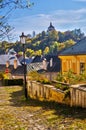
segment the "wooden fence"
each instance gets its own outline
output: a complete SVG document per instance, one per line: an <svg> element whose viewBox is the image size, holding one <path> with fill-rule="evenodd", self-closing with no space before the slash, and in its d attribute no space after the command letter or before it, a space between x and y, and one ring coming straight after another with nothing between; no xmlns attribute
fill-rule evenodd
<svg viewBox="0 0 86 130"><path fill-rule="evenodd" d="M71 104L69 105L74 106L85 108L86 108L86 85L73 85L70 87L71 100Z"/></svg>
<svg viewBox="0 0 86 130"><path fill-rule="evenodd" d="M67 104L71 106L71 107L74 106L79 107L86 108L86 85L71 85L71 86L68 84L65 85L68 85L70 88L70 98L66 99L65 98L65 94L64 92L60 90L55 88L54 86L48 85L44 85L40 83L38 83L34 81L28 81L27 83L28 95L32 98L42 100L55 101L61 103ZM62 84L64 85L66 84L64 83L59 82L57 82Z"/></svg>
<svg viewBox="0 0 86 130"><path fill-rule="evenodd" d="M65 95L64 91L57 89L53 86L51 85L44 85L40 83L33 81L28 81L27 84L28 94L31 98L36 99L42 100L53 101L60 103L65 103L65 99L66 101L65 96ZM68 100L67 105L69 102Z"/></svg>

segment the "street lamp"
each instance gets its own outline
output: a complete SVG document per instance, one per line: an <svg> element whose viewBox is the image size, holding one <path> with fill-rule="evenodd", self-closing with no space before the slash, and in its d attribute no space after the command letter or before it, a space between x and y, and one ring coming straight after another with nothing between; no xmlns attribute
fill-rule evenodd
<svg viewBox="0 0 86 130"><path fill-rule="evenodd" d="M20 37L20 42L22 43L23 47L23 52L24 64L24 86L25 98L27 99L28 98L27 89L26 74L26 70L25 57L25 43L26 35L25 37L24 32L22 32L22 35Z"/></svg>

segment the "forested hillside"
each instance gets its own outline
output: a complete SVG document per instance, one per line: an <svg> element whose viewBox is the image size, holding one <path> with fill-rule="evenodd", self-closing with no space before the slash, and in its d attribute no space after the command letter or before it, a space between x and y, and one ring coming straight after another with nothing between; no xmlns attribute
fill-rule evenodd
<svg viewBox="0 0 86 130"><path fill-rule="evenodd" d="M82 30L79 29L74 29L76 30L68 31L70 30L63 32L54 30L47 32L49 31L44 32L46 31L42 31L42 32L38 34L33 36L27 35L26 44L26 56L30 57L28 56L30 56L46 54L56 54L63 49L69 47L85 37L84 33L80 31ZM8 50L13 48L18 54L22 54L23 50L23 48L21 44L20 45L20 41L18 41L14 43L9 43L6 41L4 41L0 43L0 54L4 54L8 52Z"/></svg>

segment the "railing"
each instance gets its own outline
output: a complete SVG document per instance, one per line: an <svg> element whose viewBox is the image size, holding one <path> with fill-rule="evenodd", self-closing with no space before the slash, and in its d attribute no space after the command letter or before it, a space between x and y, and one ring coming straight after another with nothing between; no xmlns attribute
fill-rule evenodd
<svg viewBox="0 0 86 130"><path fill-rule="evenodd" d="M72 85L71 87L70 85L70 89L71 101L71 106L75 106L79 107L86 108L86 85Z"/></svg>
<svg viewBox="0 0 86 130"><path fill-rule="evenodd" d="M66 101L65 96L65 95L64 91L61 90L54 87L55 86L50 85L46 85L39 83L35 81L29 81L27 82L28 96L30 96L32 98L42 100L54 101L59 103L68 104L69 104L70 100L69 98L69 100L67 99Z"/></svg>
<svg viewBox="0 0 86 130"><path fill-rule="evenodd" d="M58 81L54 80L52 80L53 83L57 83L63 85L70 86L70 84Z"/></svg>
<svg viewBox="0 0 86 130"><path fill-rule="evenodd" d="M62 91L58 89L55 88L53 84L53 86L49 85L43 85L34 81L30 82L30 80L27 84L28 91L28 95L32 98L35 98L43 100L51 100L62 103L69 104L70 104L71 108L73 106L79 107L86 108L86 85L82 84L84 85L79 84L81 85L70 85L66 83L55 81L53 82L56 83L68 86L70 91L70 97L69 99L64 101L65 95L64 91Z"/></svg>

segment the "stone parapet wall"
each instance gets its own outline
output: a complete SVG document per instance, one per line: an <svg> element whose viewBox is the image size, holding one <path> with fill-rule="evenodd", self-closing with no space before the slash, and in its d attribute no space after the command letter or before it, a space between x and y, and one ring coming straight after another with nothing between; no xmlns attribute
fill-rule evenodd
<svg viewBox="0 0 86 130"><path fill-rule="evenodd" d="M44 85L35 81L28 81L27 84L28 95L32 98L35 99L44 100L51 101L55 101L59 103L65 103L65 99L64 101L65 97L65 93L64 92L60 90L55 88L54 86L50 85Z"/></svg>

